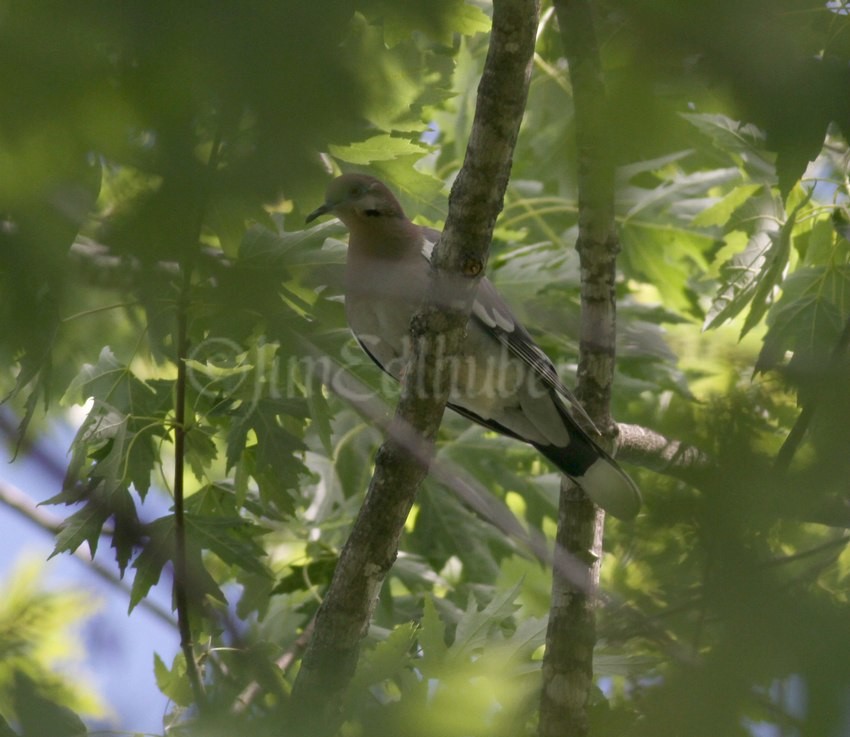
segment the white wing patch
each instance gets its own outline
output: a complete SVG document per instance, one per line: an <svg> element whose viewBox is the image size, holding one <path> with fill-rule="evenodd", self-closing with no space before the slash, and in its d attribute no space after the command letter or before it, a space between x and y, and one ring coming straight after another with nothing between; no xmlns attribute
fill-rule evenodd
<svg viewBox="0 0 850 737"><path fill-rule="evenodd" d="M515 328L515 324L513 320L510 316L505 314L495 307L488 309L480 300L476 300L472 309L473 314L483 323L490 328L496 328L507 333L513 332Z"/></svg>
<svg viewBox="0 0 850 737"><path fill-rule="evenodd" d="M510 315L505 315L495 307L491 312L497 326L505 332L513 332L515 325L513 320Z"/></svg>
<svg viewBox="0 0 850 737"><path fill-rule="evenodd" d="M429 236L432 234L425 232L427 233L423 233L423 239L421 253L430 264L434 248L439 239L439 233L436 234L437 237L432 240Z"/></svg>

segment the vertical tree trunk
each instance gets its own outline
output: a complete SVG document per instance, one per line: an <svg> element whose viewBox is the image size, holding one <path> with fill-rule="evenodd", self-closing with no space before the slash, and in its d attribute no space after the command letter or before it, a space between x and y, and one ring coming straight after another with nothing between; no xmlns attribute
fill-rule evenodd
<svg viewBox="0 0 850 737"><path fill-rule="evenodd" d="M593 685L593 651L596 640L594 605L598 586L604 515L574 483L564 480L561 489L553 571L552 599L546 641L546 650L543 665L543 689L541 695L539 737L572 737L588 734L588 701ZM582 576L574 575L577 568L581 568ZM571 576L564 575L567 568L573 572Z"/></svg>
<svg viewBox="0 0 850 737"><path fill-rule="evenodd" d="M603 432L610 432L614 425L609 411L615 354L616 309L614 282L618 243L614 220L614 170L606 149L608 110L590 6L585 0L554 0L573 87L578 157L579 234L576 246L580 256L582 312L577 393L592 419ZM565 479L561 487L550 615L544 661L539 727L539 737L581 737L589 733L588 708L593 685L593 651L596 641L595 611L603 540L604 512L596 507L579 488ZM580 575L565 576L568 565L559 565L560 560L572 559L571 569L581 568Z"/></svg>

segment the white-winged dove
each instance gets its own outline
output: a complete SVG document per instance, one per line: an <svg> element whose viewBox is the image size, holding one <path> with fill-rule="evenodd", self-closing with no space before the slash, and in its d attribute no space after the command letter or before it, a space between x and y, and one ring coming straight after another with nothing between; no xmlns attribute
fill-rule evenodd
<svg viewBox="0 0 850 737"><path fill-rule="evenodd" d="M580 404L561 382L551 361L539 348L489 280L482 277L475 299L462 354L453 365L449 407L490 429L531 444L585 490L592 500L618 518L631 520L637 513L641 504L640 492L629 477L571 416L568 404L593 426ZM385 371L398 380L406 358L410 320L423 301L429 286L431 251L441 235L438 231L411 223L395 197L381 181L363 174L345 174L329 183L325 203L307 216L308 223L326 212L336 215L349 230L345 285L345 311L351 329L365 351Z"/></svg>

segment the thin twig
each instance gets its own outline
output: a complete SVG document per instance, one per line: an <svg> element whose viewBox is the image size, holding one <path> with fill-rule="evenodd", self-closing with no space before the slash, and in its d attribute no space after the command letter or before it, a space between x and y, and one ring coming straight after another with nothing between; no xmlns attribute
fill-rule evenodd
<svg viewBox="0 0 850 737"><path fill-rule="evenodd" d="M189 576L188 572L184 498L184 485L187 424L186 401L186 390L188 381L186 360L189 352L188 315L194 269L211 181L218 166L221 143L221 127L218 128L207 166L208 175L198 206L193 243L186 250L181 264L182 278L176 318L176 362L177 372L175 398L175 428L174 512L175 536L174 567L174 599L180 634L180 646L186 662L186 673L191 685L195 702L201 710L206 706L206 699L194 652L189 610Z"/></svg>
<svg viewBox="0 0 850 737"><path fill-rule="evenodd" d="M313 617L301 633L286 651L281 654L273 664L278 668L285 673L306 649L313 635L315 624L315 617ZM240 714L246 711L257 697L262 693L262 687L258 681L252 681L237 697L231 709L234 714Z"/></svg>
<svg viewBox="0 0 850 737"><path fill-rule="evenodd" d="M205 703L205 696L194 653L189 612L188 589L189 585L187 560L184 497L186 421L186 401L187 369L185 360L188 354L188 295L191 284L191 269L184 268L182 290L177 312L177 347L176 356L177 368L175 410L175 464L173 489L175 538L173 591L180 635L180 646L186 662L186 672L192 688L195 703L201 708Z"/></svg>

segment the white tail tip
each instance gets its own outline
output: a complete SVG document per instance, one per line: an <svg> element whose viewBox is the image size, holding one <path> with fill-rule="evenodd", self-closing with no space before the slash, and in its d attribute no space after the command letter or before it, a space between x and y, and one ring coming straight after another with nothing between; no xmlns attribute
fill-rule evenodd
<svg viewBox="0 0 850 737"><path fill-rule="evenodd" d="M582 476L575 478L590 498L607 512L622 520L632 520L638 513L642 502L640 493L637 487L627 474L608 458L600 457L594 462Z"/></svg>

